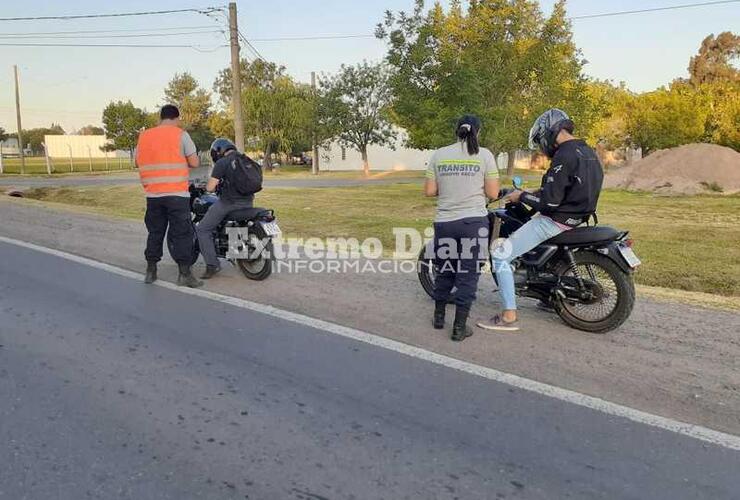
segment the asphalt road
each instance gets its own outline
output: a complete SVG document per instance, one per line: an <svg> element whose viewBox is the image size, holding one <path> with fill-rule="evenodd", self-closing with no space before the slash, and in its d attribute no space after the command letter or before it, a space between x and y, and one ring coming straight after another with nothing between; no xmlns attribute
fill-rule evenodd
<svg viewBox="0 0 740 500"><path fill-rule="evenodd" d="M0 498L16 500L101 498L160 499L401 499L588 498L629 499L736 498L740 487L740 453L536 394L284 320L140 282L10 244L0 243Z"/></svg>

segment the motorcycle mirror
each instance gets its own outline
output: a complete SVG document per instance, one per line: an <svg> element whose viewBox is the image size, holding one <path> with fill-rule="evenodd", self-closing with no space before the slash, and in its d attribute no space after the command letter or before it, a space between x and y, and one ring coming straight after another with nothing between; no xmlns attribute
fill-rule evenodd
<svg viewBox="0 0 740 500"><path fill-rule="evenodd" d="M522 189L523 185L523 181L522 177L518 176L516 176L512 179L513 187L518 190Z"/></svg>

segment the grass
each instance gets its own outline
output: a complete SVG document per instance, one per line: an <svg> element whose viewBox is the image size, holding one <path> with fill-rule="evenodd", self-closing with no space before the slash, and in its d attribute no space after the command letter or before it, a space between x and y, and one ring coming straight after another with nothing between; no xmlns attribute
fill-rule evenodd
<svg viewBox="0 0 740 500"><path fill-rule="evenodd" d="M271 171L265 170L264 173L267 178L284 179L313 178L330 176L339 179L359 179L364 178L363 171L321 171L318 176L313 176L310 166L290 165L284 165ZM53 169L51 175L68 175L72 173L83 174L91 172L89 158L73 158L71 168L69 158L55 158L51 160ZM129 171L134 170L128 158L110 158L107 163L103 158L92 158L92 173L104 174L109 171ZM420 179L424 177L424 170L400 170L398 171L371 171L369 178L374 179L388 178L399 179ZM27 157L26 162L25 175L47 175L47 168L45 158L41 157ZM20 174L20 160L16 158L3 158L4 174ZM517 169L515 174L529 177L542 175L537 171Z"/></svg>
<svg viewBox="0 0 740 500"><path fill-rule="evenodd" d="M52 174L79 173L90 173L90 160L87 158L73 158L70 165L70 158L51 158L52 170ZM109 158L107 164L105 158L92 158L92 172L98 172L132 170L129 158ZM27 157L25 160L26 166L24 174L37 175L47 175L47 167L45 158L41 157ZM3 170L5 174L21 174L21 166L20 159L16 158L3 158Z"/></svg>
<svg viewBox="0 0 740 500"><path fill-rule="evenodd" d="M649 194L607 190L602 195L599 210L600 222L630 231L635 241L635 249L643 264L636 275L637 282L646 285L736 297L740 296L740 196L663 197ZM276 210L280 224L288 237L352 237L361 240L370 237L378 237L386 248L394 248L393 227L409 227L422 230L430 226L434 213L435 200L423 198L418 185L393 184L334 188L294 188L270 189L258 194L257 204ZM88 207L96 212L136 219L143 218L144 206L142 191L138 186L117 186L113 187L40 188L27 191L26 196L40 200Z"/></svg>

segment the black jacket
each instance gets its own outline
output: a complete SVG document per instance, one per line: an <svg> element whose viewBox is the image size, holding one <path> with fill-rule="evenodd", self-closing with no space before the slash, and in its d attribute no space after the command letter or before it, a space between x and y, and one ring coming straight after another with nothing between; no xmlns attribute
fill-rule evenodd
<svg viewBox="0 0 740 500"><path fill-rule="evenodd" d="M573 227L580 225L587 220L590 215L595 213L603 181L603 169L596 153L583 140L575 139L564 143L559 146L552 160L550 167L543 177L541 187L537 192L522 194L520 201L558 222Z"/></svg>

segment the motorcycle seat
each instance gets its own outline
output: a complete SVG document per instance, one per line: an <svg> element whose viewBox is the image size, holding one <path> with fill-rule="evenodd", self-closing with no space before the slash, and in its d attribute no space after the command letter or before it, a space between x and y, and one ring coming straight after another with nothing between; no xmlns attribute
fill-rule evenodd
<svg viewBox="0 0 740 500"><path fill-rule="evenodd" d="M264 215L265 216L270 215L270 211L264 208L258 207L251 207L247 208L239 209L229 212L228 217L229 219L239 221L252 220Z"/></svg>
<svg viewBox="0 0 740 500"><path fill-rule="evenodd" d="M613 241L617 239L621 233L617 230L609 226L583 226L571 229L564 232L547 241L549 243L559 245L583 245Z"/></svg>

